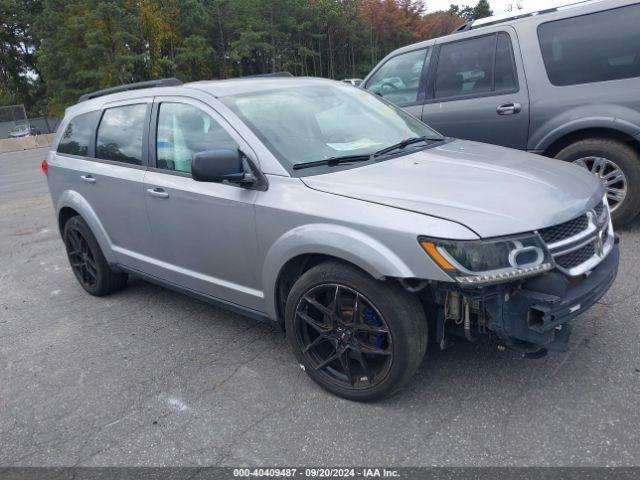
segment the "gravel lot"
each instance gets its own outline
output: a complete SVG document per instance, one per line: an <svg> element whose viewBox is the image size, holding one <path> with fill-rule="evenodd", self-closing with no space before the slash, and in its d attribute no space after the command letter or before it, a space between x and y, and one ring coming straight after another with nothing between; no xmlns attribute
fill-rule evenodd
<svg viewBox="0 0 640 480"><path fill-rule="evenodd" d="M284 338L271 327L138 280L116 295L98 299L84 293L68 266L40 164L46 150L34 150L0 155L0 466L99 465L382 465L405 466L442 465L640 465L640 270L640 220L622 232L621 270L613 288L599 304L575 322L571 352L529 361L486 344L461 343L444 352L430 351L414 381L399 396L369 406L342 400L325 393L301 372Z"/></svg>

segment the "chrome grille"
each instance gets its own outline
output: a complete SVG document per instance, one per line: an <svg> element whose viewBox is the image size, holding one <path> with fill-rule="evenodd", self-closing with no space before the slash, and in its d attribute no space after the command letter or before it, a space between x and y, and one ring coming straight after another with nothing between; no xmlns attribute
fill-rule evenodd
<svg viewBox="0 0 640 480"><path fill-rule="evenodd" d="M594 268L609 252L613 246L613 235L609 228L609 212L603 201L584 214L561 224L539 230L539 234L546 243L558 269L571 276L580 275Z"/></svg>
<svg viewBox="0 0 640 480"><path fill-rule="evenodd" d="M567 270L578 266L582 264L588 260L595 255L595 248L593 243L591 243L579 249L556 258L556 263L561 267Z"/></svg>
<svg viewBox="0 0 640 480"><path fill-rule="evenodd" d="M604 202L599 202L594 209L595 212L597 217L599 218L602 216L604 208Z"/></svg>
<svg viewBox="0 0 640 480"><path fill-rule="evenodd" d="M588 228L588 219L586 214L567 222L540 230L539 233L547 244L554 243L574 236Z"/></svg>

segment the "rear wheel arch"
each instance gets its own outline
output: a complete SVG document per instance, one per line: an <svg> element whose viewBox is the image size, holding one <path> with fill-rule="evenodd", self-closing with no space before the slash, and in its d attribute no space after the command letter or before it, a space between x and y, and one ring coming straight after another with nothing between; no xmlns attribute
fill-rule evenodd
<svg viewBox="0 0 640 480"><path fill-rule="evenodd" d="M65 224L72 218L79 215L88 225L96 239L105 257L110 264L117 263L112 247L112 242L105 228L97 214L88 201L79 192L72 190L66 190L60 196L55 203L58 214L58 223L61 235L63 233Z"/></svg>
<svg viewBox="0 0 640 480"><path fill-rule="evenodd" d="M550 151L552 157L567 162L577 162L600 178L607 193L612 211L612 219L615 226L620 227L634 219L640 212L640 146L634 138L624 133L612 131L604 131L600 129L591 129L558 142L554 149Z"/></svg>
<svg viewBox="0 0 640 480"><path fill-rule="evenodd" d="M597 128L585 128L572 131L564 134L555 140L544 149L544 155L552 158L565 148L573 144L583 140L594 139L601 139L617 141L631 146L634 150L640 154L640 139L620 130L609 128L599 127Z"/></svg>
<svg viewBox="0 0 640 480"><path fill-rule="evenodd" d="M77 211L70 207L64 207L59 210L58 216L58 224L61 235L63 233L65 225L70 218L80 215Z"/></svg>

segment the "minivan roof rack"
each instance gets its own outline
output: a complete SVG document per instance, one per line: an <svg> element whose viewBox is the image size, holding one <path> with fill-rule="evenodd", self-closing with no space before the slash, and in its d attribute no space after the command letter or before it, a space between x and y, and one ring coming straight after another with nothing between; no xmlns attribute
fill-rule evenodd
<svg viewBox="0 0 640 480"><path fill-rule="evenodd" d="M519 10L505 14L488 17L468 22L457 28L453 33L465 31L477 28L496 24L512 20L555 12L586 5L598 3L602 2L604 0L581 0L554 7L543 9L539 9Z"/></svg>
<svg viewBox="0 0 640 480"><path fill-rule="evenodd" d="M79 102L82 102L91 99L110 94L120 92L132 90L156 87L178 86L184 83L175 77L160 79L126 84L107 88L84 94L79 97Z"/></svg>

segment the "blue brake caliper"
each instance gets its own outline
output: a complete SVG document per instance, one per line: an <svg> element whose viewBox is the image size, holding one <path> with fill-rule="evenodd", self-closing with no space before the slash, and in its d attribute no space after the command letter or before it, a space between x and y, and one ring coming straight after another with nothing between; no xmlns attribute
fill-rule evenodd
<svg viewBox="0 0 640 480"><path fill-rule="evenodd" d="M382 327L383 325L377 314L373 310L372 308L366 308L364 311L364 320L366 324L372 327ZM384 348L384 333L371 333L368 340L378 348Z"/></svg>

